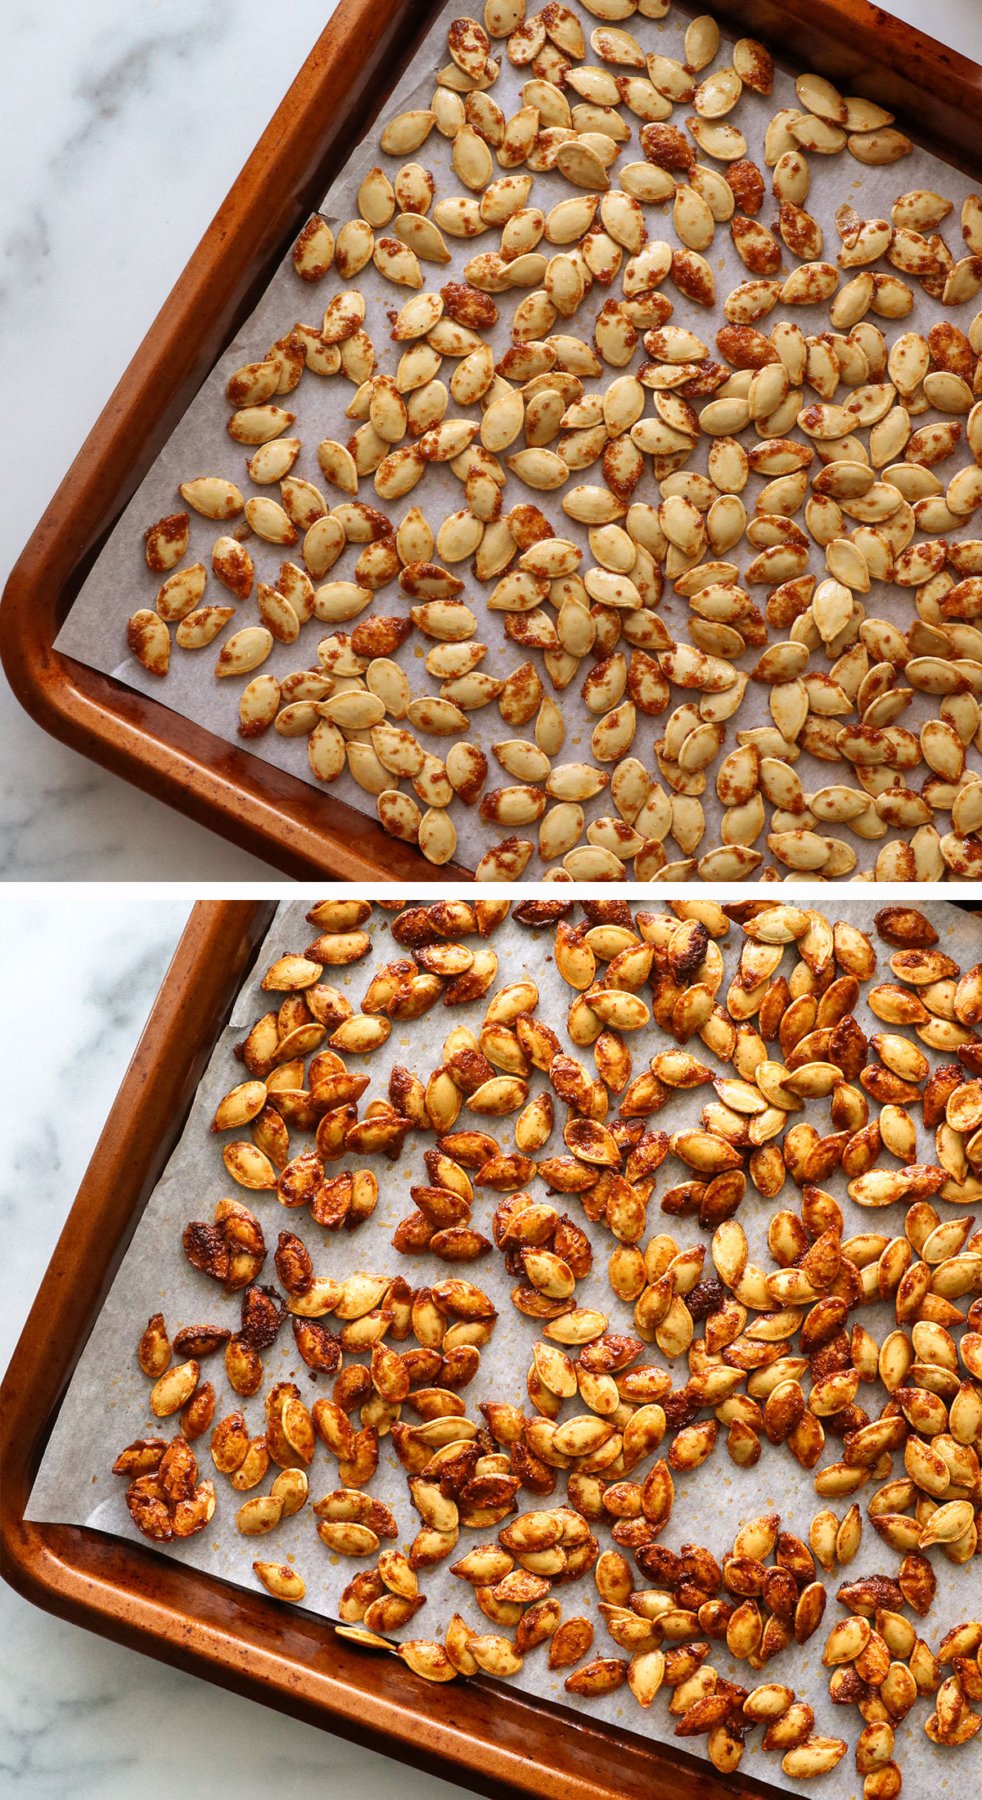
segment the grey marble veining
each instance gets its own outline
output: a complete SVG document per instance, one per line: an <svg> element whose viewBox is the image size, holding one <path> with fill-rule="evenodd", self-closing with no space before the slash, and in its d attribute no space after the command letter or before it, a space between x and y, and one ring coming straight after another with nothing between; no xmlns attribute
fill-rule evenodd
<svg viewBox="0 0 982 1800"><path fill-rule="evenodd" d="M0 519L0 584L221 201L336 4L336 0L287 0L275 8L250 0L83 0L81 5L38 7L25 0L6 0L0 11L0 51L4 68L4 179L0 189L0 341L4 347L5 393L23 450L5 454ZM0 881L94 879L254 880L276 875L270 866L129 787L42 733L20 709L0 677Z"/></svg>
<svg viewBox="0 0 982 1800"><path fill-rule="evenodd" d="M271 866L113 776L44 734L19 707L0 676L0 882L197 879L201 881L264 881L283 878Z"/></svg>
<svg viewBox="0 0 982 1800"><path fill-rule="evenodd" d="M4 1256L0 1264L0 1365L6 1363L189 912L191 901L183 897L67 895L55 889L29 896L9 894L0 901L0 1013L7 1022L16 1021L16 1051L4 1054L5 1154L0 1181L0 1225L4 1233Z"/></svg>
<svg viewBox="0 0 982 1800"><path fill-rule="evenodd" d="M464 1790L393 1765L382 1758L49 1617L0 1584L0 1798L8 1800L134 1800L185 1793L225 1800L266 1792L290 1800L315 1790L333 1800L371 1800L397 1780L403 1800L455 1800ZM16 1024L16 1052L2 1057L6 1123L0 1213L5 1255L0 1261L0 1367L5 1366L188 914L190 898L52 892L45 895L0 896L0 1017Z"/></svg>
<svg viewBox="0 0 982 1800"><path fill-rule="evenodd" d="M245 1795L268 1794L286 1800L317 1794L319 1800L375 1800L398 1789L400 1800L464 1800L465 1789L389 1760L100 1639L82 1635L77 1628L34 1612L11 1598L3 1602L4 1661L0 1745L0 1794L9 1800L152 1800L185 1793L205 1800L242 1800Z"/></svg>

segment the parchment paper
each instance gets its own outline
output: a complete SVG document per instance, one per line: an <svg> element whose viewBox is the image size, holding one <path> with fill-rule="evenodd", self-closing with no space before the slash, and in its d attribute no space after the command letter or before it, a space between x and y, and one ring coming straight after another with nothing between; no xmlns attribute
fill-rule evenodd
<svg viewBox="0 0 982 1800"><path fill-rule="evenodd" d="M187 653L174 646L167 678L150 676L126 651L126 619L137 607L152 607L159 580L144 565L142 533L149 524L181 506L178 483L202 474L222 474L250 493L278 494L278 487L254 488L245 473L246 450L227 437L224 387L231 372L257 358L298 319L317 323L329 299L346 284L363 290L380 372L394 373L401 347L390 342L388 316L410 296L367 268L349 285L335 273L313 289L298 279L287 256L259 306L217 366L132 500L81 590L57 641L58 648L146 693L237 746L238 698L245 681L213 677L222 639L258 617L253 596L210 648ZM836 207L847 201L866 217L887 217L899 193L923 186L951 198L956 208L942 228L956 257L962 249L958 210L974 184L938 158L918 150L890 168L863 167L848 154L810 157L811 189L805 204L824 229L824 257L833 261L841 244L833 220ZM379 162L393 178L401 161L377 148L382 122L404 108L429 105L436 71L446 62L446 24L467 10L464 0L449 0L406 76L322 204L335 229L357 211L355 197L365 170ZM343 415L355 389L343 376L321 379L307 372L295 393L278 401L298 416L290 432L303 440L293 475L313 481L333 505L342 497L325 486L315 450L325 436L345 443L358 424ZM675 305L671 323L694 330L714 351L723 298L749 274L734 250L727 225L719 225L708 254L716 275L718 303L710 312L689 302L666 280L663 289ZM481 670L503 678L529 655L552 692L540 653L525 651L504 636L504 616L485 611L490 585L475 581L466 563L453 565L478 620L477 638L490 646ZM746 90L729 120L740 128L769 186L759 222L774 226L778 217L762 152L764 131L778 107L798 105L791 76L778 70L769 99ZM396 522L418 504L436 531L445 516L464 507L463 487L447 468L432 464L414 491L387 508ZM591 660L558 698L566 723L566 744L555 761L590 759L589 740L596 719L579 696ZM584 551L583 570L594 562L585 530L561 512L562 492L534 493L509 473L504 508L529 500ZM926 331L942 315L966 328L975 304L941 310L911 277L915 310L901 321L872 318L890 342L904 330ZM507 834L455 800L451 812L458 836L457 860L472 869L487 848ZM511 782L492 756L492 744L534 729L506 727L494 702L469 715L468 740L482 747L490 762L489 788ZM251 753L313 784L305 739L282 738L272 729L248 744ZM311 619L294 645L276 644L263 669L279 677L316 662L316 645L331 629ZM677 11L659 23L635 16L628 25L646 50L680 57L688 14ZM459 279L469 258L498 244L494 230L474 240L447 239L453 263L421 265L427 290ZM437 199L464 191L450 164L451 144L434 131L414 158L433 172ZM876 583L864 600L866 611L906 628L915 615L912 591ZM431 643L415 631L395 659L406 669L414 695L439 691L421 660ZM735 731L770 723L767 688L751 683L720 755L735 744ZM595 316L606 299L622 293L620 277L609 289L597 284L572 319L556 326L591 341ZM498 44L502 67L492 95L508 117L518 109L528 69L515 69ZM796 766L806 793L834 781L853 783L851 765L824 763L804 754ZM807 334L829 330L826 306L777 308L759 326L765 333L785 314ZM225 528L192 513L187 562L210 562L212 544ZM282 561L300 552L249 539L259 581L274 582ZM640 715L631 753L657 776L653 747L665 722ZM536 176L529 203L546 210L575 191L556 172ZM688 642L689 605L667 586L660 610L673 636ZM497 296L501 317L490 337L498 357L510 344L510 322L522 292ZM720 812L711 771L703 803L707 827L699 854L720 842ZM375 802L346 771L330 791L375 818ZM670 205L644 208L650 238L676 243ZM918 693L898 722L914 732L938 708L928 696ZM369 612L405 614L409 604L395 583L377 593ZM879 844L856 839L846 827L828 829L855 847L859 871L873 866ZM648 458L634 498L657 505L660 495ZM613 170L641 155L638 121L622 108L633 134ZM327 579L351 579L359 548L350 546ZM585 804L587 821L613 811L605 792ZM939 470L944 483L969 456L963 445ZM205 602L235 603L210 574ZM750 515L764 478L753 475L742 495ZM703 436L687 467L704 470L710 441ZM596 466L572 475L568 486L603 480ZM605 368L598 382L587 381L586 391L602 391L620 370ZM745 542L726 554L748 567L753 547ZM812 545L810 570L820 578L826 572L822 553ZM480 417L480 407L458 408L451 397L448 416ZM713 68L729 63L731 39L726 32ZM425 737L424 746L442 756L452 740ZM358 497L377 505L373 481L365 477ZM736 661L749 670L761 652L754 648ZM535 880L543 868L536 851L526 873ZM580 10L589 48L589 34L598 22ZM455 364L446 358L439 378L448 384ZM812 655L812 670L828 669L822 652ZM682 125L690 108L675 106L674 121ZM925 767L911 772L914 787L930 772ZM762 606L768 590L756 586L752 597ZM681 854L669 838L665 847L670 860ZM673 689L673 708L691 696ZM948 815L938 815L938 830L949 830ZM535 826L518 832L537 843ZM969 520L955 537L975 534ZM770 862L763 833L756 845ZM631 368L645 360L640 343ZM924 413L915 428L941 415ZM786 251L786 270L799 261ZM982 769L974 749L969 766Z"/></svg>
<svg viewBox="0 0 982 1800"><path fill-rule="evenodd" d="M390 1246L393 1227L411 1209L410 1184L427 1180L422 1157L433 1136L410 1134L400 1162L374 1158L381 1193L375 1215L354 1232L323 1233L304 1208L282 1213L273 1195L234 1190L220 1159L224 1140L207 1131L217 1101L243 1074L232 1048L268 1004L259 980L273 957L306 946L314 932L304 921L305 902L283 903L215 1049L180 1141L149 1203L70 1383L27 1508L31 1519L84 1524L143 1543L124 1504L125 1482L109 1473L116 1453L136 1436L172 1434L177 1421L157 1421L147 1409L150 1384L137 1367L135 1348L149 1314L162 1310L169 1330L206 1320L236 1328L240 1303L185 1262L179 1236L189 1218L211 1219L217 1200L233 1190L260 1216L270 1253L285 1225L306 1241L317 1273L341 1277L359 1268L404 1276L418 1286L445 1276L448 1267L432 1256L402 1257ZM776 1509L784 1526L804 1538L819 1506L811 1474L766 1440L756 1469L738 1470L720 1442L704 1467L674 1478L677 1498L663 1543L704 1543L720 1558L744 1519ZM217 1475L218 1505L211 1526L195 1537L160 1552L254 1590L253 1559L294 1560L307 1585L306 1609L333 1619L342 1588L365 1563L334 1557L319 1543L309 1507L260 1540L239 1536L233 1519L242 1497ZM765 1678L786 1681L816 1709L816 1729L854 1741L863 1723L854 1709L830 1704L821 1656L830 1624L843 1613L833 1596L841 1582L877 1570L895 1575L899 1558L877 1538L865 1516L862 1543L852 1564L824 1578L830 1595L824 1622L805 1647L792 1646L769 1664ZM501 1257L496 1251L464 1269L492 1298L500 1313L475 1380L463 1392L469 1418L483 1399L508 1399L528 1410L525 1380L538 1327L515 1311ZM960 1794L977 1793L982 1775L982 1744L938 1752L922 1732L929 1705L920 1701L897 1731L897 1757L904 1769L905 1792L918 1800L951 1779ZM478 1029L488 999L463 1007L439 1008L401 1028L363 1066L373 1079L361 1105L386 1093L390 1067L400 1061L425 1077L438 1064L444 1034L460 1022ZM563 1036L570 992L550 961L551 931L533 932L509 919L491 939L500 961L495 989L527 973L539 986L538 1014ZM548 1672L545 1649L529 1654L516 1683L534 1695L597 1715L625 1730L668 1740L674 1725L662 1696L643 1714L626 1688L591 1702L565 1696L562 1672ZM288 1325L265 1355L262 1393L245 1401L228 1389L220 1355L203 1360L201 1376L217 1386L216 1419L242 1409L252 1434L264 1430L263 1395L275 1379L295 1379L308 1403L331 1389L332 1377L314 1378L298 1358ZM402 1636L439 1636L456 1609L478 1629L491 1629L448 1563L494 1532L463 1532L456 1556L420 1577L428 1601ZM936 1550L937 1598L918 1630L934 1648L950 1625L978 1614L982 1591L978 1561L957 1569ZM595 1269L577 1285L577 1302L604 1310L614 1331L632 1330L631 1309L612 1296L605 1273L611 1235L588 1226L594 1247ZM392 1506L406 1548L419 1525L392 1444L383 1440L379 1469L368 1491ZM941 947L967 968L981 953L978 920L943 902L924 906L941 935ZM375 913L373 949L363 962L333 973L356 1006L375 969L398 954L384 914ZM684 1246L706 1241L694 1221L661 1215L658 1197L688 1172L670 1156L658 1178L648 1210L648 1237L665 1228ZM739 1215L755 1258L771 1268L765 1233L774 1207L799 1205L790 1180L772 1208L750 1189ZM903 1208L870 1213L853 1205L838 1174L826 1184L843 1206L847 1236L859 1230L902 1231ZM619 1654L596 1611L592 1576L559 1590L565 1618L588 1612L596 1623L594 1654ZM703 1096L678 1093L657 1117L660 1130L698 1122ZM852 1800L861 1792L850 1754L821 1786L829 1800ZM336 1464L319 1444L310 1471L311 1502L339 1485ZM780 1759L762 1752L755 1732L742 1766L781 1786ZM662 1033L649 1027L630 1036L636 1072L666 1043ZM754 1677L714 1640L710 1659L723 1674L753 1686ZM499 1194L477 1189L472 1223L487 1236ZM876 1304L859 1315L879 1341L893 1326L890 1307ZM744 934L734 926L722 946L728 984ZM859 1399L874 1415L886 1399L882 1389L862 1388ZM835 912L868 927L869 910L849 901ZM213 1474L206 1433L196 1444L201 1475ZM562 1151L562 1106L557 1106L557 1127L543 1156ZM512 1145L513 1118L492 1122L503 1147ZM829 1129L824 1101L807 1113L819 1130ZM863 1003L856 1014L867 1033L879 1027ZM577 1200L560 1197L557 1204L582 1220ZM676 1387L686 1378L684 1358L671 1366ZM705 1740L689 1738L682 1747L700 1756ZM532 1093L547 1089L546 1077L534 1071ZM830 1436L822 1464L840 1453ZM275 1280L271 1253L260 1279ZM293 1155L311 1141L292 1134ZM519 1509L541 1504L522 1491ZM605 1527L596 1526L603 1548L612 1543ZM856 1496L865 1513L871 1487ZM664 1361L653 1346L641 1360ZM918 1152L930 1160L931 1144L922 1140ZM564 1417L583 1407L566 1401ZM890 950L880 946L881 972ZM716 1063L697 1041L696 1053Z"/></svg>

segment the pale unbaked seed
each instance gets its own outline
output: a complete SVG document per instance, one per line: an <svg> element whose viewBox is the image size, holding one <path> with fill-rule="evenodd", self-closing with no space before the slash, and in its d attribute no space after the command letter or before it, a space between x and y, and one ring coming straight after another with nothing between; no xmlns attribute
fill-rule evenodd
<svg viewBox="0 0 982 1800"><path fill-rule="evenodd" d="M325 307L227 376L228 434L250 449L248 495L224 472L191 477L178 490L193 515L229 524L209 555L214 575L243 605L216 672L249 676L265 644L296 645L313 617L351 645L341 687L294 714L280 737L333 725L309 759L317 779L335 780L346 767L369 793L376 777L357 734L405 717L425 737L483 735L486 707L519 733L570 689L593 714L588 753L601 768L636 759L670 810L668 832L653 841L614 803L625 832L584 812L579 842L557 851L577 816L568 810L537 842L546 871L670 878L672 843L702 877L968 879L982 869L975 799L982 737L976 712L956 729L939 704L982 696L977 517L982 504L981 326L969 312L982 287L982 201L902 183L911 141L887 111L810 71L798 75L793 105L767 101L775 78L767 50L750 38L726 44L711 14L679 23L677 41L650 26L671 10L665 0L600 0L584 8L548 5L538 14L506 1L452 22L435 86L385 122L349 218L313 216L293 250L298 297L320 287ZM166 675L171 650L206 644L234 614L207 604L208 553L191 563L188 513L149 526L145 561L168 578L128 624L129 649L150 673ZM440 692L408 694L397 676L363 684L370 663L392 664L416 633L450 645L474 641L474 662L430 674ZM753 784L713 827L693 828L689 808L730 751L746 748ZM350 435L305 439L308 381L346 381ZM793 774L803 755L866 797L839 819L842 839L817 830L820 777ZM480 788L478 761L419 843L442 862ZM894 198L868 217L849 169L857 160L897 182ZM380 808L399 836L417 841L415 800L434 805L431 789ZM396 293L391 320L369 305L358 277L369 267ZM482 860L482 875L508 874L535 853L506 847ZM842 203L818 217L809 189L835 170ZM735 287L718 281L720 232L747 269ZM248 700L241 729L264 730L270 703ZM428 507L438 479L458 484L459 505ZM428 158L442 140L450 155L441 193ZM474 816L507 831L515 821L488 807ZM482 609L503 615L480 647ZM263 563L263 544L298 562Z"/></svg>

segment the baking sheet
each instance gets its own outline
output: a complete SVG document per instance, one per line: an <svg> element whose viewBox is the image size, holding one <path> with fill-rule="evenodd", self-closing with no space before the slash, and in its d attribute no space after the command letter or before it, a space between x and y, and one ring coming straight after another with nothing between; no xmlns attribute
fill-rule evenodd
<svg viewBox="0 0 982 1800"><path fill-rule="evenodd" d="M272 959L311 941L303 901L282 904L209 1063L183 1134L142 1217L62 1403L27 1509L29 1519L87 1525L145 1544L124 1506L125 1481L109 1472L118 1451L137 1436L171 1434L177 1421L156 1421L148 1410L149 1383L136 1364L136 1345L149 1314L162 1310L169 1330L206 1320L236 1327L240 1301L185 1263L179 1237L189 1218L211 1219L216 1202L232 1189L220 1156L225 1140L207 1129L219 1097L243 1077L232 1048L269 1004L258 983ZM686 1542L704 1542L718 1557L729 1548L740 1522L763 1511L779 1511L784 1526L807 1540L809 1522L820 1507L809 1472L766 1442L756 1469L737 1469L720 1443L704 1468L674 1477L677 1499L663 1542L676 1549ZM288 1225L309 1247L316 1273L339 1277L365 1267L422 1285L449 1272L434 1256L402 1257L390 1246L393 1227L411 1208L410 1185L427 1179L422 1157L433 1136L411 1133L398 1163L372 1158L381 1189L376 1213L354 1232L323 1233L304 1208L282 1213L273 1195L233 1190L260 1216L270 1254L261 1279L275 1279L271 1254L279 1228ZM306 1609L334 1619L341 1589L366 1562L334 1557L318 1541L308 1508L262 1539L240 1537L233 1522L242 1498L211 1466L208 1432L195 1443L202 1476L214 1476L219 1501L211 1526L195 1537L159 1551L254 1591L253 1559L294 1560L307 1585ZM805 1647L793 1646L768 1664L766 1678L788 1682L815 1707L816 1729L854 1741L862 1722L855 1710L830 1704L821 1656L840 1582L875 1571L895 1573L898 1559L864 1520L863 1541L852 1565L825 1578L830 1595L824 1623ZM508 1399L529 1411L524 1381L539 1328L514 1310L501 1255L496 1251L463 1270L491 1296L500 1313L476 1378L462 1393L470 1417L482 1399ZM388 1042L363 1063L373 1081L362 1102L385 1096L392 1063L402 1062L424 1077L439 1063L442 1038L457 1023L479 1028L488 997L465 1007L436 1008L409 1027L396 1025ZM551 930L533 932L509 918L490 940L500 960L496 989L526 973L539 987L538 1014L557 1030L568 1048L564 1025L571 994L550 960ZM516 1684L536 1696L597 1715L620 1728L668 1741L674 1726L663 1697L643 1714L626 1688L594 1701L570 1700L542 1650L529 1654ZM216 1421L232 1410L244 1411L251 1435L264 1430L263 1395L275 1380L296 1379L308 1404L331 1389L332 1377L314 1378L298 1358L289 1325L264 1357L264 1387L251 1401L232 1394L224 1379L221 1355L203 1360L202 1374L217 1386ZM439 1637L456 1609L477 1629L489 1629L466 1584L449 1573L449 1563L495 1533L463 1531L456 1555L420 1577L427 1602L401 1636ZM931 1614L917 1628L934 1647L952 1623L978 1614L982 1586L977 1563L957 1569L939 1553L931 1557L939 1585ZM929 1705L920 1701L897 1731L897 1758L904 1767L906 1791L919 1798L938 1782L939 1758L922 1731ZM577 1287L577 1303L603 1309L615 1331L631 1330L631 1312L609 1290L605 1266L613 1238L592 1228L595 1268ZM392 1442L383 1441L379 1469L368 1490L393 1508L406 1549L419 1525ZM924 906L941 935L941 947L966 967L980 956L980 921L947 903ZM391 937L388 914L375 912L370 956L331 975L356 1006L376 968L402 953ZM669 1157L649 1205L647 1237L666 1228L682 1246L707 1241L693 1220L665 1217L657 1197L688 1172ZM595 1622L594 1654L619 1654L595 1609L596 1589L591 1576L559 1590L565 1618L587 1612ZM772 1210L751 1192L738 1214L756 1258L771 1267L765 1232ZM982 1783L982 1745L978 1740L940 1757L966 1794ZM657 1117L660 1130L697 1122L703 1099L698 1091L677 1094ZM310 1472L311 1502L339 1485L336 1464L319 1445ZM822 1785L830 1800L853 1800L860 1790L849 1755ZM781 1786L780 1759L760 1751L758 1732L750 1739L743 1768ZM839 1174L826 1184L844 1207L847 1234L871 1228L871 1214L850 1202ZM651 1027L630 1036L636 1072L666 1041ZM710 1659L722 1673L751 1686L755 1678L714 1640ZM499 1194L478 1189L472 1223L487 1236ZM880 1341L892 1325L890 1307L863 1308L862 1320ZM733 925L721 946L729 982L744 935ZM869 924L869 908L850 901L835 910L861 927ZM877 1229L902 1229L899 1207L874 1218ZM543 1155L562 1152L562 1107L557 1105L557 1127ZM512 1118L494 1122L503 1147L512 1145ZM789 1181L775 1205L797 1207L798 1193ZM878 1025L861 1002L856 1014L867 1033ZM809 1114L821 1130L828 1112L823 1102ZM580 1218L578 1201L560 1197L556 1204ZM704 1755L704 1739L685 1739L685 1750ZM521 1491L519 1510L546 1504ZM545 1076L533 1072L532 1093L549 1089ZM595 1526L603 1548L613 1545L606 1527ZM675 1385L684 1380L685 1362L674 1362ZM293 1155L311 1142L292 1134ZM642 1360L664 1362L654 1346ZM838 1454L832 1438L822 1462ZM856 1496L864 1511L871 1487ZM255 1492L267 1491L275 1469Z"/></svg>
<svg viewBox="0 0 982 1800"><path fill-rule="evenodd" d="M256 360L299 318L316 322L332 295L345 286L334 271L313 289L298 279L287 256L256 311L216 367L130 503L80 591L55 647L145 693L238 747L238 699L245 681L214 678L214 664L223 638L259 617L253 595L210 648L186 653L174 646L167 678L150 676L126 650L126 619L137 607L152 607L160 580L146 569L141 535L148 524L182 506L177 485L201 474L222 474L249 494L279 494L276 487L253 488L243 472L248 452L227 436L226 380L244 362ZM956 204L943 229L956 257L962 247L957 213L974 182L931 154L920 149L888 168L863 167L848 154L812 157L808 209L824 228L825 255L833 259L840 245L832 215L846 200L867 217L887 216L898 193L920 187L940 191ZM334 228L356 214L356 192L365 171L379 161L393 177L402 159L385 156L377 146L382 122L407 106L428 105L435 73L446 61L446 24L466 10L463 0L448 0L408 73L322 204ZM325 485L315 453L323 437L346 442L358 423L343 416L355 388L342 376L324 380L307 372L295 393L279 402L298 415L290 432L303 440L293 475L313 481L334 505L342 497ZM671 323L692 329L713 347L724 296L749 275L721 225L709 250L720 304L708 312L683 298L667 280L662 288L675 305ZM478 615L477 637L490 645L481 670L502 678L529 656L552 691L540 654L522 650L504 636L503 615L487 613L483 602L490 590L459 563L466 599ZM364 290L380 373L395 373L400 347L390 342L387 315L411 295L381 278L371 263L351 284ZM763 170L762 135L778 107L797 104L792 77L778 70L771 98L745 91L731 118L748 138L748 155ZM464 505L462 486L448 470L432 464L414 491L388 508L397 523L410 506L420 506L433 526ZM579 696L590 661L558 698L566 723L566 743L554 761L590 760L589 739L596 720ZM450 811L458 835L457 860L472 869L488 846L510 834L455 800ZM584 551L583 569L592 564L587 531L561 512L562 492L534 493L509 474L504 507L530 500ZM488 789L511 782L492 756L492 744L534 729L506 727L493 703L469 715L468 738L489 756ZM316 786L308 764L306 739L282 738L272 729L248 743L249 752ZM913 280L915 310L902 321L875 320L890 341L907 330L925 331L942 315L966 328L975 306L941 309ZM279 677L316 662L316 644L331 628L311 619L294 645L276 644L262 669ZM688 15L676 10L663 22L634 17L628 24L645 49L680 57ZM422 264L427 290L461 278L463 266L475 253L498 246L494 231L473 240L447 239L451 265ZM464 191L450 166L451 144L435 131L414 158L433 172L437 199ZM868 613L907 627L916 614L911 590L875 583L864 602ZM421 660L431 643L415 631L394 659L407 671L413 695L439 691ZM528 69L515 69L498 43L502 67L491 93L507 116L518 110ZM770 723L767 688L751 683L721 754L735 745L734 730ZM849 763L830 764L803 754L796 767L806 793L837 779L854 784ZM589 341L599 306L621 292L619 279L609 289L597 284L572 320L556 325ZM274 583L282 561L300 553L249 538L258 580ZM212 544L224 528L193 513L187 562L210 562ZM640 715L631 753L657 775L653 746L665 722ZM536 176L530 202L546 209L576 191L556 172ZM660 610L672 634L687 642L689 606L667 586ZM497 296L501 318L489 336L499 357L510 344L510 320L523 292ZM374 818L375 803L345 770L330 792ZM720 843L720 814L711 772L703 803L707 826L699 854ZM650 237L676 243L669 205L644 208ZM872 867L879 845L904 836L895 830L874 844L832 826L858 852L858 870ZM379 591L368 611L405 615L409 604L396 583ZM828 330L827 308L784 308L806 334ZM928 695L917 694L898 722L914 732L937 709ZM657 505L660 494L648 459L634 498ZM359 547L350 545L327 580L350 579ZM604 792L584 804L587 822L614 810ZM204 601L236 604L210 573ZM623 110L634 133L619 162L639 157L638 120ZM711 440L702 437L687 467L704 470ZM764 478L753 474L742 496L750 514ZM945 483L968 456L963 447L940 468ZM568 486L602 480L596 465L571 476ZM598 382L586 381L586 392L603 390L620 370L605 368ZM809 569L820 578L826 572L821 551L812 545ZM769 193L759 222L774 225L778 210ZM731 35L725 32L714 68L729 63ZM443 755L452 740L424 737L424 748ZM372 478L362 479L358 498L377 504ZM451 399L449 416L480 417L480 407L459 408ZM752 547L744 543L731 553L746 568ZM544 868L536 849L527 876L534 880ZM760 653L753 648L735 664L749 670ZM759 326L766 333L783 314L779 306ZM579 8L587 39L598 22ZM970 749L969 766L982 774L982 757ZM813 670L829 667L822 651L810 660ZM448 383L454 364L446 358L439 378ZM763 832L755 847L770 861ZM675 107L674 121L681 124L689 108ZM914 421L918 427L941 415L926 413ZM517 833L538 843L535 826ZM666 839L669 861L682 853ZM673 707L690 697L673 689ZM949 829L948 815L938 815L939 830ZM767 589L750 590L761 606ZM977 531L970 519L958 537ZM914 786L930 771L913 771ZM632 368L644 360L640 343Z"/></svg>

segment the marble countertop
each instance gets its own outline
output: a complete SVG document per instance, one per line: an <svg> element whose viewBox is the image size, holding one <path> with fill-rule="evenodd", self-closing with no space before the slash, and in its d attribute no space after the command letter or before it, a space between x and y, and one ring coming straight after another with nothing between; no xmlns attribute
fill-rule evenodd
<svg viewBox="0 0 982 1800"><path fill-rule="evenodd" d="M5 177L0 194L0 335L5 347L5 391L31 452L6 456L0 539L0 585L280 100L330 15L337 0L209 0L85 0L78 6L38 7L33 0L4 0L0 33L5 65L16 78L5 83ZM277 876L274 869L54 741L27 718L0 677L0 880L138 879L252 880Z"/></svg>
<svg viewBox="0 0 982 1800"><path fill-rule="evenodd" d="M278 101L333 9L334 0L285 0L273 10L261 0L212 0L205 14L198 0L84 0L83 6L42 8L27 0L5 0L0 40L14 80L5 87L5 179L0 190L0 322L5 354L6 445L30 443L30 452L7 455L0 534L0 584ZM0 678L0 727L5 749L0 776L0 880L141 879L253 880L276 871L53 741L25 716ZM982 61L982 9L976 0L933 0L927 23L941 40ZM924 0L894 0L885 11L923 25Z"/></svg>
<svg viewBox="0 0 982 1800"><path fill-rule="evenodd" d="M268 1793L290 1800L315 1790L333 1800L369 1800L390 1785L396 1772L385 1759L64 1623L33 1608L0 1582L0 1796L14 1800L142 1800L145 1795L200 1794L210 1800L241 1800L242 1795ZM189 898L77 892L70 902L51 889L39 895L8 894L0 904L0 1014L18 1021L18 1054L5 1069L7 1131L0 1194L5 1250L0 1270L0 1368L5 1367L189 911ZM453 1800L465 1790L404 1768L398 1776L402 1800Z"/></svg>

